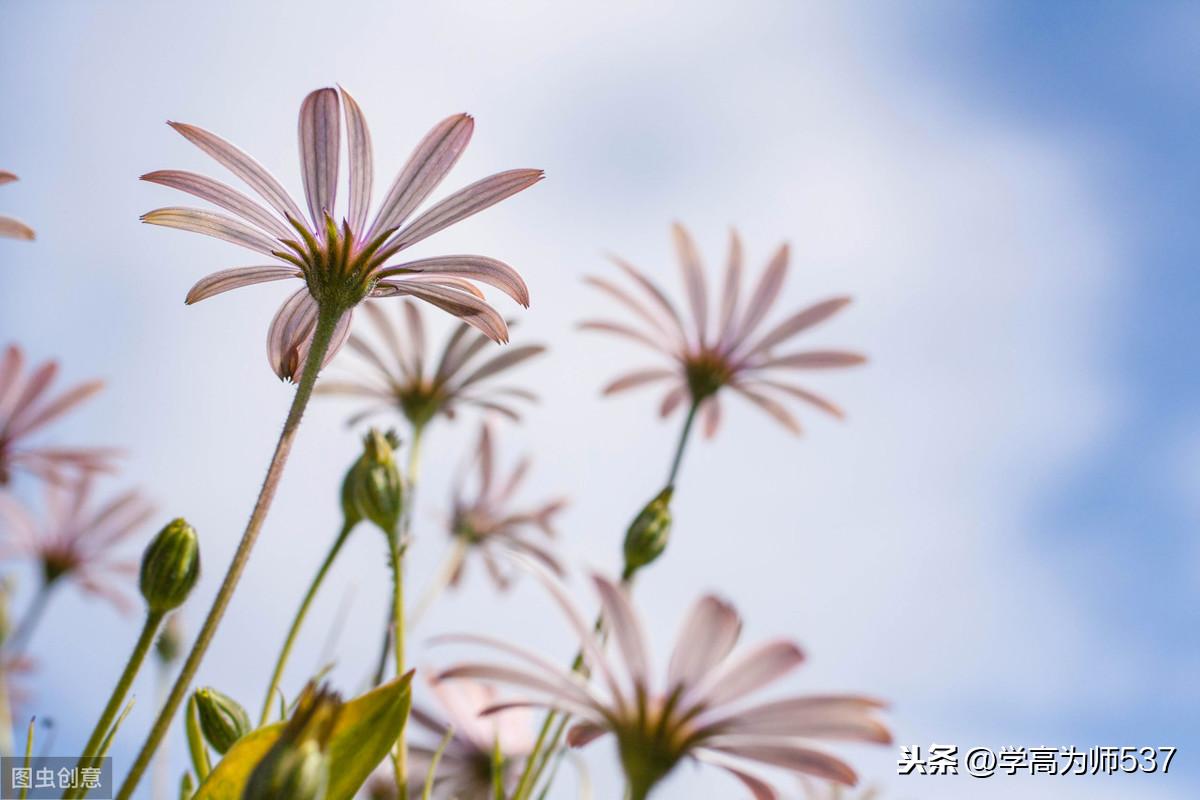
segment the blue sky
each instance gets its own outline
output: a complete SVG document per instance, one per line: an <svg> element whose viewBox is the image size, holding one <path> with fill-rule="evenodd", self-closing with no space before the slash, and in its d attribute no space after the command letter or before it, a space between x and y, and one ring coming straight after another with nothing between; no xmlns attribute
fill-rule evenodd
<svg viewBox="0 0 1200 800"><path fill-rule="evenodd" d="M574 564L612 567L623 522L662 476L675 426L657 422L649 396L600 401L595 390L638 353L573 331L573 322L605 307L578 280L606 269L601 252L620 252L678 291L666 230L674 218L688 223L714 266L730 224L741 228L754 270L781 239L791 241L796 263L785 296L789 306L849 290L857 303L815 339L870 352L870 368L814 382L851 411L845 426L811 418L807 437L794 443L749 409L732 407L722 436L690 451L677 504L678 541L642 598L654 632L665 640L695 593L717 587L746 613L749 637L797 636L813 661L789 688L866 690L892 698L899 741L1003 745L1178 744L1172 775L1055 783L895 778L893 751L855 753L861 770L898 798L1123 798L1178 800L1197 795L1198 642L1200 390L1193 354L1200 158L1195 155L1200 15L1193 3L743 4L612 4L593 9L546 2L433 8L349 2L339 14L305 1L283 16L261 4L212 3L193 8L129 2L58 7L10 2L0 37L0 93L15 110L0 131L0 166L23 176L0 193L0 212L18 214L40 231L35 246L0 242L0 338L64 360L70 377L106 376L111 390L61 430L62 437L119 443L132 451L123 483L143 483L168 515L187 514L205 537L207 598L234 543L288 395L265 367L263 337L280 294L265 286L184 309L180 298L200 274L242 262L232 247L138 226L138 214L177 199L134 179L152 168L218 170L162 124L167 118L195 122L233 139L297 189L293 119L305 91L337 80L354 92L372 122L382 183L432 121L462 109L477 115L477 136L447 188L508 166L544 166L550 179L518 200L438 237L434 252L489 252L521 267L534 293L520 336L552 343L552 355L524 373L546 398L527 426L506 431L505 444L538 454L537 490L573 495L563 544ZM253 704L285 621L336 523L331 488L355 444L339 423L348 409L326 404L313 409L264 540L201 678ZM37 693L64 746L82 737L136 624L64 594L49 619L72 635L43 631L36 649L44 669ZM353 611L335 677L350 686L370 657L385 577L370 537L356 539L312 625L330 624L343 600ZM430 629L526 634L529 619L549 619L541 646L567 654L572 646L530 586L497 603L480 580L433 612ZM462 423L434 430L414 573L433 568L443 546L436 525L447 478L474 432ZM597 743L587 754L601 797L613 786L611 751ZM115 755L128 759L150 714L143 703ZM713 784L687 770L663 791L674 798ZM319 656L323 635L301 643L293 685ZM95 665L86 681L73 667L84 655Z"/></svg>

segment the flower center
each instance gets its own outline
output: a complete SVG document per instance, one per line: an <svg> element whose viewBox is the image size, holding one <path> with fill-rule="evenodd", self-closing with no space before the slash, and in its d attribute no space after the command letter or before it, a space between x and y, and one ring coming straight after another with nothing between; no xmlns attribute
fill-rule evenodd
<svg viewBox="0 0 1200 800"><path fill-rule="evenodd" d="M339 229L330 216L326 213L324 232L318 237L299 220L288 219L300 238L280 240L288 249L275 252L276 256L298 267L306 280L310 292L319 305L330 305L343 309L351 308L366 297L374 287L376 272L380 266L397 251L395 247L383 247L394 231L385 231L370 242L359 242L346 221Z"/></svg>
<svg viewBox="0 0 1200 800"><path fill-rule="evenodd" d="M733 374L725 357L715 350L706 348L689 356L684 365L688 384L694 402L698 402L713 395L728 382Z"/></svg>

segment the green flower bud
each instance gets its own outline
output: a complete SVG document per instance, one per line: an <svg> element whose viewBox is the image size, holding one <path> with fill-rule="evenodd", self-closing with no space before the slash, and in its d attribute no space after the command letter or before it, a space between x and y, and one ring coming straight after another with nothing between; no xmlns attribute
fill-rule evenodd
<svg viewBox="0 0 1200 800"><path fill-rule="evenodd" d="M404 495L403 480L394 456L393 441L373 427L364 438L364 453L349 477L351 500L360 517L369 520L390 536L398 532L403 509Z"/></svg>
<svg viewBox="0 0 1200 800"><path fill-rule="evenodd" d="M630 576L639 569L653 562L660 556L667 546L672 523L672 518L669 504L673 494L673 486L668 486L652 499L638 514L628 528L624 543L625 573Z"/></svg>
<svg viewBox="0 0 1200 800"><path fill-rule="evenodd" d="M342 705L340 699L336 694L323 689L316 689L310 684L301 696L294 714L279 738L251 773L241 800L324 800L329 780L329 762L326 749Z"/></svg>
<svg viewBox="0 0 1200 800"><path fill-rule="evenodd" d="M210 687L196 690L195 695L200 727L205 739L214 750L223 755L243 736L253 729L249 716L242 706L231 698Z"/></svg>
<svg viewBox="0 0 1200 800"><path fill-rule="evenodd" d="M168 666L174 663L182 653L183 641L182 624L178 615L172 615L168 620L157 640L155 648L157 657L164 666Z"/></svg>
<svg viewBox="0 0 1200 800"><path fill-rule="evenodd" d="M192 800L195 793L195 785L191 772L185 772L182 776L180 783L180 790L179 794L180 800Z"/></svg>
<svg viewBox="0 0 1200 800"><path fill-rule="evenodd" d="M200 570L200 558L196 531L183 518L177 518L165 526L146 548L142 561L140 575L140 590L152 613L164 614L182 605L197 582Z"/></svg>

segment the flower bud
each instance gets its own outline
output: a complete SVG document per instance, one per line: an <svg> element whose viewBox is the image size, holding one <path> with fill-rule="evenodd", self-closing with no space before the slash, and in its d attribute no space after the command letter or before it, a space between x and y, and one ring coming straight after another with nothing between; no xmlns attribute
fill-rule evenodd
<svg viewBox="0 0 1200 800"><path fill-rule="evenodd" d="M364 453L348 478L351 485L349 490L353 505L360 517L369 520L390 536L398 533L404 500L403 482L395 459L392 439L373 428L368 433L364 439Z"/></svg>
<svg viewBox="0 0 1200 800"><path fill-rule="evenodd" d="M205 739L214 750L223 755L243 736L252 730L252 725L247 713L241 705L229 697L210 687L196 690L195 695L200 727Z"/></svg>
<svg viewBox="0 0 1200 800"><path fill-rule="evenodd" d="M174 663L182 653L183 637L182 625L179 615L175 614L169 618L158 638L155 648L158 659L165 667Z"/></svg>
<svg viewBox="0 0 1200 800"><path fill-rule="evenodd" d="M247 783L241 800L324 800L329 779L329 761L326 750L335 723L343 705L336 694L323 689L316 689L310 684L301 696L294 714L277 741L253 770Z"/></svg>
<svg viewBox="0 0 1200 800"><path fill-rule="evenodd" d="M182 517L174 520L162 529L146 548L142 561L140 575L140 590L152 613L164 614L182 605L193 588L199 576L200 564L197 533Z"/></svg>
<svg viewBox="0 0 1200 800"><path fill-rule="evenodd" d="M674 487L668 486L652 499L638 514L628 528L624 544L625 570L627 576L656 560L667 547L672 521L670 505Z"/></svg>
<svg viewBox="0 0 1200 800"><path fill-rule="evenodd" d="M192 800L195 793L195 784L191 772L184 772L180 782L180 792L179 794L180 800Z"/></svg>

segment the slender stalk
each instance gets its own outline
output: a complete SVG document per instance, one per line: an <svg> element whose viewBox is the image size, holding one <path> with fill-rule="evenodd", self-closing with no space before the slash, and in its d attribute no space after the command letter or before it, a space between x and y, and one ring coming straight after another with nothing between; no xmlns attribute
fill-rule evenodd
<svg viewBox="0 0 1200 800"><path fill-rule="evenodd" d="M126 696L148 653L164 617L162 613L148 612L142 631L103 711L84 748L78 765L80 769L91 765L123 704ZM73 797L75 793L68 793L68 797Z"/></svg>
<svg viewBox="0 0 1200 800"><path fill-rule="evenodd" d="M454 576L462 565L470 546L468 541L464 537L456 536L447 556L419 599L408 619L409 630L414 629L427 611L447 587L452 583Z"/></svg>
<svg viewBox="0 0 1200 800"><path fill-rule="evenodd" d="M151 776L152 796L153 800L168 800L171 791L170 778L169 739L166 748L156 755L151 767ZM164 702L170 687L170 670L168 664L162 663L157 671L156 682L156 708L161 708Z"/></svg>
<svg viewBox="0 0 1200 800"><path fill-rule="evenodd" d="M393 574L393 606L392 637L397 676L402 675L405 669L405 644L404 577L404 564L405 546L397 535L388 536ZM407 715L401 725L395 747L394 768L398 794L398 800L408 800L408 780L406 735Z"/></svg>
<svg viewBox="0 0 1200 800"><path fill-rule="evenodd" d="M700 405L698 401L693 401L687 414L676 448L666 486L673 486L676 482L687 443Z"/></svg>
<svg viewBox="0 0 1200 800"><path fill-rule="evenodd" d="M260 727L268 723L274 698L295 641L309 609L328 572L341 550L354 526L353 522L347 519L343 523L339 533L314 577L295 615L279 654L265 695L259 722Z"/></svg>
<svg viewBox="0 0 1200 800"><path fill-rule="evenodd" d="M44 615L52 591L57 584L57 578L53 578L42 583L34 596L21 619L15 628L13 633L5 643L4 649L11 653L19 653L27 647L28 642Z"/></svg>
<svg viewBox="0 0 1200 800"><path fill-rule="evenodd" d="M320 308L313 339L295 394L258 497L244 532L210 610L186 659L178 677L144 744L117 795L116 800L129 800L160 744L174 716L182 702L231 600L272 503L306 407L312 395L318 373L331 343L332 336L342 312L338 309Z"/></svg>
<svg viewBox="0 0 1200 800"><path fill-rule="evenodd" d="M9 677L7 668L0 664L0 756L9 757L13 754L14 741L12 711L9 690Z"/></svg>

